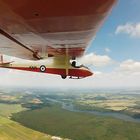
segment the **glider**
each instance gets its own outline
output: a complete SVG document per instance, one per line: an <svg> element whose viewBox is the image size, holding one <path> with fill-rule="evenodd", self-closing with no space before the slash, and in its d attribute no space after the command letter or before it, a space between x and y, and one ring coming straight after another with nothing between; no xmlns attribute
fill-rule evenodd
<svg viewBox="0 0 140 140"><path fill-rule="evenodd" d="M86 67L82 65L78 67L76 63L76 58L84 55L86 49L90 42L95 36L98 30L110 12L112 8L115 4L117 0L0 0L0 54L4 54L7 55L29 60L33 60L33 62L25 64L21 63L9 62L4 62L2 55L0 57L0 67L4 68L8 68L29 71L47 73L60 75L64 79L68 76L71 78L84 78L93 75L92 71L91 71ZM52 64L42 64L38 63L41 59L46 59L48 58L52 58Z"/></svg>

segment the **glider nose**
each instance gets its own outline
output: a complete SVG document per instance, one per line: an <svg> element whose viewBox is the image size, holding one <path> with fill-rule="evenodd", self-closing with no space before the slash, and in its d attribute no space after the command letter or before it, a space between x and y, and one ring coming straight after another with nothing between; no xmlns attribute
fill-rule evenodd
<svg viewBox="0 0 140 140"><path fill-rule="evenodd" d="M86 73L86 77L92 76L93 74L93 72L89 70L87 70Z"/></svg>
<svg viewBox="0 0 140 140"><path fill-rule="evenodd" d="M83 65L83 71L84 69L83 74L84 72L83 77L88 77L93 75L94 73L87 67Z"/></svg>
<svg viewBox="0 0 140 140"><path fill-rule="evenodd" d="M81 70L81 77L84 77L82 78L87 77L94 75L93 74L93 73L90 69L86 68L85 68Z"/></svg>

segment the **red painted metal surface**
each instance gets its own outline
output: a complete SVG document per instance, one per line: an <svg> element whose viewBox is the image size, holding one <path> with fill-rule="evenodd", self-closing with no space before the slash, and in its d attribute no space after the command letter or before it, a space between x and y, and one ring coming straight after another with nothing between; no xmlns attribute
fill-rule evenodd
<svg viewBox="0 0 140 140"><path fill-rule="evenodd" d="M28 71L36 72L47 73L52 74L61 75L65 76L66 74L66 69L56 68L46 68L46 71L45 72L41 72L40 69L41 68L36 68L22 67L7 67L7 68L19 70ZM75 69L76 68L72 69L68 69L68 75L66 76L84 77L82 78L87 77L93 75L93 73L87 69L88 70L82 69L77 69L79 68Z"/></svg>
<svg viewBox="0 0 140 140"><path fill-rule="evenodd" d="M96 12L96 13L100 13L107 12L109 7L113 4L115 0L76 0L19 0L3 0L6 4L10 6L17 14L18 12L20 16L21 15L26 19L36 18L36 16L38 16L42 18L45 17L52 17L69 16L88 15L90 15ZM38 15L34 15L38 13Z"/></svg>
<svg viewBox="0 0 140 140"><path fill-rule="evenodd" d="M85 49L90 40L94 37L97 31L102 24L104 20L109 13L116 0L0 0L0 6L1 4L0 13L0 29L1 29L9 34L14 38L26 46L35 50L39 50L40 55L46 53L47 53L47 46L50 46L54 48L79 48ZM75 53L73 51L69 53L72 57L76 57L83 54L83 50L79 53ZM64 50L62 49L62 55ZM2 46L0 44L0 49ZM79 51L78 49L74 50Z"/></svg>
<svg viewBox="0 0 140 140"><path fill-rule="evenodd" d="M81 77L85 77L92 76L94 74L92 72L88 70L76 69L69 69L69 76Z"/></svg>

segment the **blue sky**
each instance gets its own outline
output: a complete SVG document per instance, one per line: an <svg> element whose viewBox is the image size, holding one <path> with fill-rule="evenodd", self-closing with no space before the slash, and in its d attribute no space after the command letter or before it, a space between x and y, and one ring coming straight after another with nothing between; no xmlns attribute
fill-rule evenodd
<svg viewBox="0 0 140 140"><path fill-rule="evenodd" d="M109 48L111 51L112 52L108 54L111 58L118 61L122 61L129 58L131 59L140 60L140 36L139 38L135 38L128 36L130 35L122 34L116 35L115 32L116 28L120 25L122 25L128 23L139 23L140 21L140 15L139 17L140 9L140 1L138 0L119 0L118 4L114 8L111 14L105 22L101 29L100 30L97 34L96 38L93 42L91 48L87 51L90 52L95 52L102 55L103 54L105 54L105 48Z"/></svg>
<svg viewBox="0 0 140 140"><path fill-rule="evenodd" d="M80 86L93 88L96 87L135 87L140 87L140 29L140 0L119 0L117 4L113 9L112 12L107 19L97 34L95 39L86 53L86 56L84 56L82 62L90 66L90 68L94 71L95 75L92 77L78 81L68 80L61 80L59 76L52 76L16 71L5 72L1 77L0 81L0 85L3 85L3 83L10 85L18 85L23 86L21 85L36 86L55 87L56 85L60 87L67 86L76 87ZM87 62L85 58L90 58L88 59L93 61Z"/></svg>

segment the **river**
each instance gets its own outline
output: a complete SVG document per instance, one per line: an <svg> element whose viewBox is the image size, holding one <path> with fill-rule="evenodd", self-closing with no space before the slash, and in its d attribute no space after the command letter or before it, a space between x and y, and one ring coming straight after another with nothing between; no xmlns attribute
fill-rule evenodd
<svg viewBox="0 0 140 140"><path fill-rule="evenodd" d="M74 112L90 113L88 114L90 114L102 116L111 117L123 120L125 121L134 122L140 123L140 119L138 118L134 118L128 115L117 112L107 112L93 111L89 111L85 110L85 111L77 109L76 109L72 103L68 104L64 102L49 98L45 98L48 100L56 103L60 103L62 108L63 109Z"/></svg>

